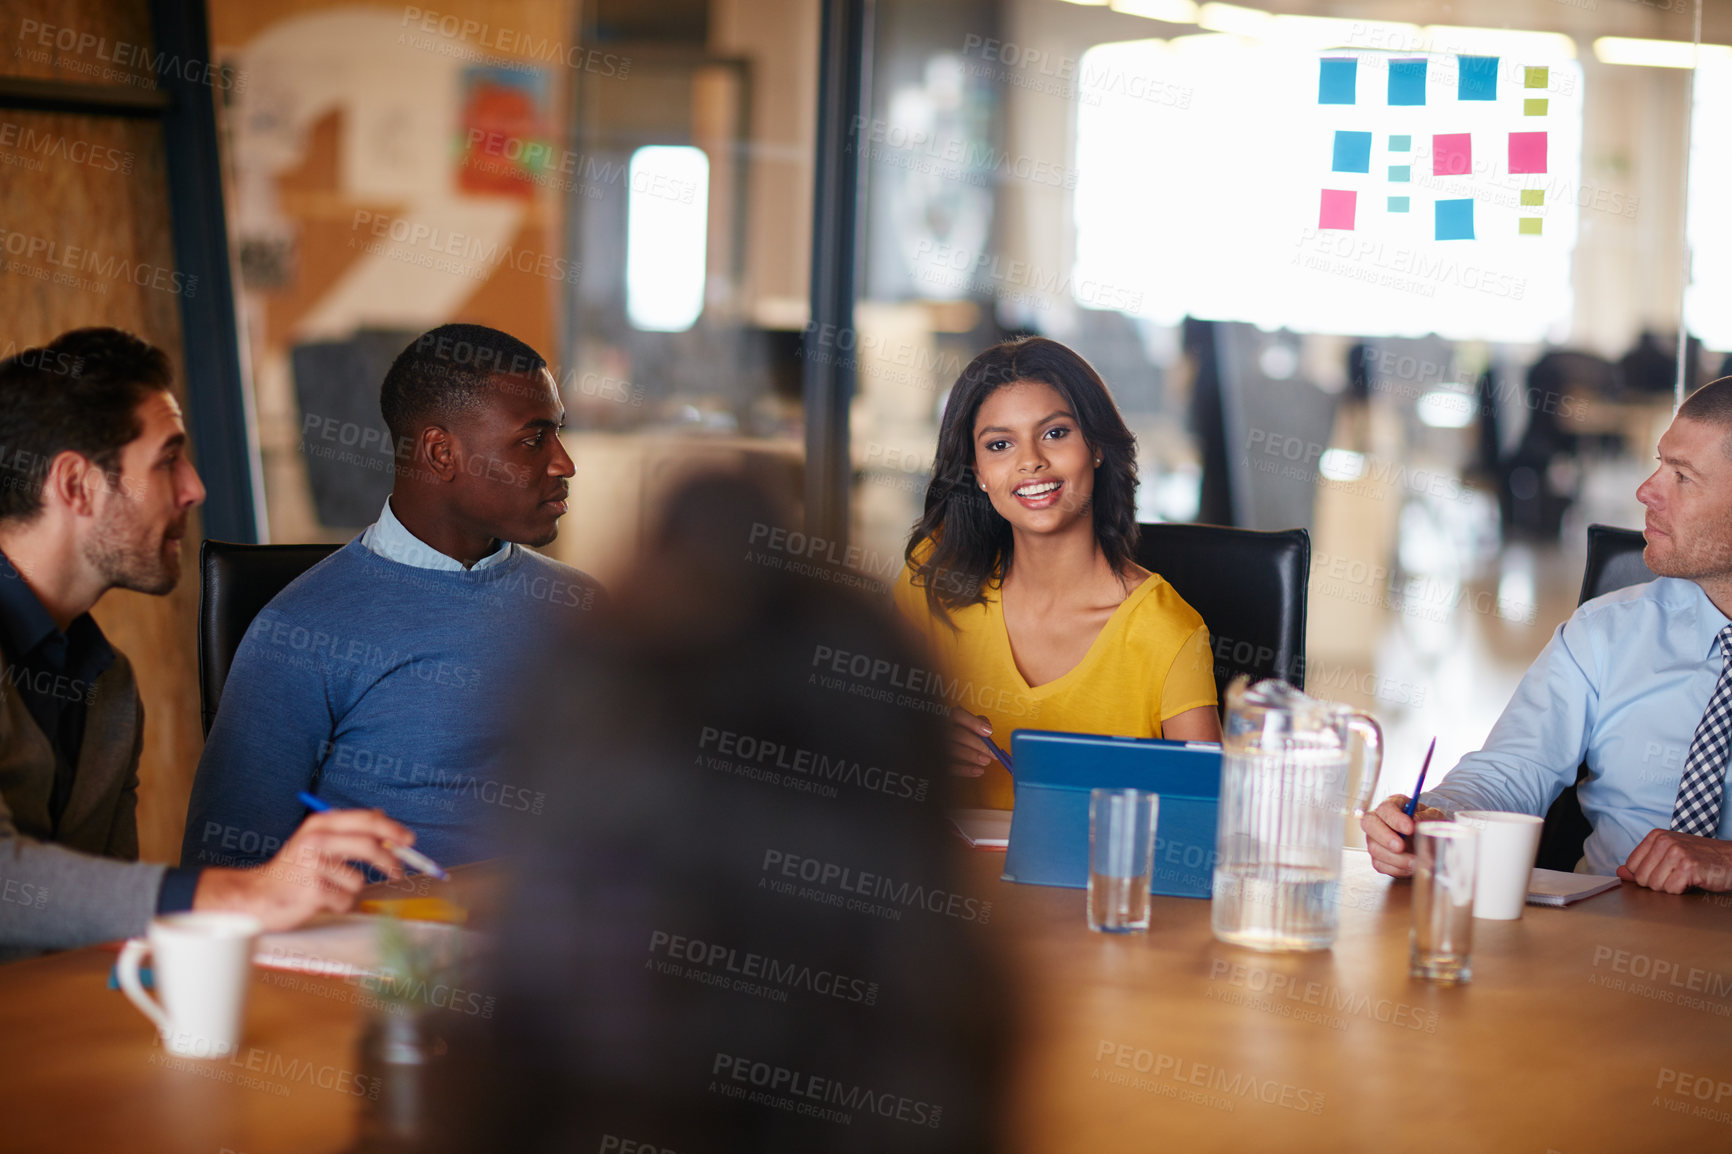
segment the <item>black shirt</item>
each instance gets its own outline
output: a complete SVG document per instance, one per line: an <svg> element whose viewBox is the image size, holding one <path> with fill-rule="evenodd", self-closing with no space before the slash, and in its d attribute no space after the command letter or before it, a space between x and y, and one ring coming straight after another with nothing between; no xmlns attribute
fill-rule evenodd
<svg viewBox="0 0 1732 1154"><path fill-rule="evenodd" d="M69 800L82 744L89 703L97 678L113 664L116 654L90 613L80 614L63 633L4 553L0 553L0 648L5 654L4 678L15 690L58 756L50 800L50 821L55 834ZM159 915L191 909L200 873L198 868L170 868L165 873L156 906Z"/></svg>
<svg viewBox="0 0 1732 1154"><path fill-rule="evenodd" d="M78 616L63 633L7 557L0 552L0 646L6 657L4 675L58 755L50 802L51 823L55 832L68 802L82 744L88 705L97 678L114 663L115 653L89 612Z"/></svg>

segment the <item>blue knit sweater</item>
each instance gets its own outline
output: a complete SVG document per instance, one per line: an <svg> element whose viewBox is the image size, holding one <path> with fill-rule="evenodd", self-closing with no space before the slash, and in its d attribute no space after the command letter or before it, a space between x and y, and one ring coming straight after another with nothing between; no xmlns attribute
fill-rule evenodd
<svg viewBox="0 0 1732 1154"><path fill-rule="evenodd" d="M297 791L313 792L336 808L378 808L416 832L416 847L446 866L490 855L482 834L495 808L538 811L544 799L521 786L506 756L514 699L536 650L553 642L597 604L601 587L587 575L521 547L504 563L473 571L436 571L404 565L374 554L355 540L296 579L258 615L237 651L194 783L182 852L182 865L250 865L270 858L307 815Z"/></svg>

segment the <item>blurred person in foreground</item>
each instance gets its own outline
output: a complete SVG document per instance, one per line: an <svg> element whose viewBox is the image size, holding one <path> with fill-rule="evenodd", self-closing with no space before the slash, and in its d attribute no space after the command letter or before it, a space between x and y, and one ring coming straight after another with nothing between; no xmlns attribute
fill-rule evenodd
<svg viewBox="0 0 1732 1154"><path fill-rule="evenodd" d="M676 494L595 641L559 649L535 683L518 753L523 772L548 799L541 815L506 815L510 883L491 963L471 983L499 999L496 1018L457 1024L433 1100L450 1115L429 1128L444 1150L587 1151L628 1140L675 1151L985 1151L999 1148L1011 1000L988 940L998 883L958 877L962 852L945 824L945 705L886 702L818 674L825 654L847 651L913 669L925 660L889 612L836 582L755 563L751 545L782 517L758 489L726 475L695 479Z"/></svg>
<svg viewBox="0 0 1732 1154"><path fill-rule="evenodd" d="M1646 510L1644 562L1659 578L1587 600L1557 631L1530 668L1481 750L1464 758L1437 787L1421 795L1418 820L1446 818L1465 808L1544 815L1586 760L1588 775L1577 788L1583 812L1592 826L1577 869L1676 894L1691 888L1732 891L1732 811L1722 802L1732 724L1732 434L1732 377L1706 384L1686 400L1658 444L1658 466L1635 494ZM1361 819L1374 867L1390 876L1411 876L1414 859L1402 836L1412 834L1415 820L1401 811L1408 799L1398 794Z"/></svg>

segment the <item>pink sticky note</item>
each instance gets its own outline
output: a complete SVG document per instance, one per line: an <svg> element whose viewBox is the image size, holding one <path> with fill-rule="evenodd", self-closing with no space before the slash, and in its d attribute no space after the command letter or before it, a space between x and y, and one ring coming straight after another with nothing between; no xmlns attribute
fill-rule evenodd
<svg viewBox="0 0 1732 1154"><path fill-rule="evenodd" d="M1547 132L1511 132L1509 136L1508 148L1509 156L1509 171L1513 174L1542 174L1547 172Z"/></svg>
<svg viewBox="0 0 1732 1154"><path fill-rule="evenodd" d="M1319 229L1353 230L1355 226L1356 192L1351 190L1336 190L1326 189L1322 191Z"/></svg>
<svg viewBox="0 0 1732 1154"><path fill-rule="evenodd" d="M1472 170L1471 133L1433 135L1433 174L1442 176L1471 174Z"/></svg>

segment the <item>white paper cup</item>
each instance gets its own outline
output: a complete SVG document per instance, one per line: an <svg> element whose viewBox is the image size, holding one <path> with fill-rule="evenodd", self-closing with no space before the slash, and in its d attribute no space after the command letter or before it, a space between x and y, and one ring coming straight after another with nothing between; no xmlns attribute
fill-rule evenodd
<svg viewBox="0 0 1732 1154"><path fill-rule="evenodd" d="M1455 820L1479 830L1478 868L1474 908L1474 917L1491 920L1516 920L1522 916L1544 820L1529 814L1465 809L1455 814Z"/></svg>

